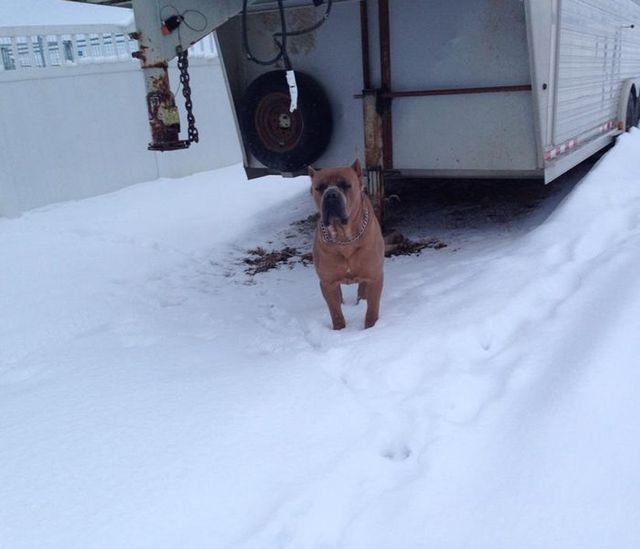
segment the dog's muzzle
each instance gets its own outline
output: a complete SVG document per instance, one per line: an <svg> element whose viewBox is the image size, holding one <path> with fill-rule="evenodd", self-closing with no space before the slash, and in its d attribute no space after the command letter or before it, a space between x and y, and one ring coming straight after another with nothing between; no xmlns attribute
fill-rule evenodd
<svg viewBox="0 0 640 549"><path fill-rule="evenodd" d="M330 225L336 218L341 224L346 225L348 218L346 211L346 199L343 193L338 190L337 187L329 187L323 194L321 207L322 213L322 221L325 226Z"/></svg>

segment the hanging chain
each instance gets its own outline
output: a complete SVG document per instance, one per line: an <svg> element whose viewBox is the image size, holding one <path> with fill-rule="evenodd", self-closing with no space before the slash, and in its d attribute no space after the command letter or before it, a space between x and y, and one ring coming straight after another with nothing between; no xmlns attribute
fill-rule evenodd
<svg viewBox="0 0 640 549"><path fill-rule="evenodd" d="M180 81L182 86L182 90L185 101L185 108L187 113L188 127L188 142L199 142L199 134L195 124L195 118L193 114L191 97L190 78L188 71L189 64L188 59L188 50L183 50L181 46L177 46L177 64L180 74Z"/></svg>

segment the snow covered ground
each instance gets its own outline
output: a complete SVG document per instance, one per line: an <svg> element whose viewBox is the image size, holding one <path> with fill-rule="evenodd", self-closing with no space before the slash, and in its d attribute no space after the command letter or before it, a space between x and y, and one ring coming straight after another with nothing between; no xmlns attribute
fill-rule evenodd
<svg viewBox="0 0 640 549"><path fill-rule="evenodd" d="M519 203L457 202L416 213L407 203L403 230L413 237L438 237L449 246L387 260L381 319L374 329L362 331L364 306L346 305L347 329L333 333L312 267L298 264L250 277L241 261L250 247L306 246L310 238L310 223L295 223L312 213L307 179L245 181L240 166L178 180L160 180L96 198L51 206L0 224L0 545L3 549L184 548L439 548L595 548L635 549L640 546L640 219L640 130L625 136L575 188L568 179Z"/></svg>

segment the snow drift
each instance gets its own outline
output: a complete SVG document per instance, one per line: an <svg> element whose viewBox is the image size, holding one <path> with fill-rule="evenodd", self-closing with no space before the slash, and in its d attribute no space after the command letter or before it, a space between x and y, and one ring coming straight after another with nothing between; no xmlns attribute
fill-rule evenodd
<svg viewBox="0 0 640 549"><path fill-rule="evenodd" d="M248 247L286 239L288 224L312 213L307 179L244 181L239 166L175 181L161 180L97 198L54 206L0 224L0 546L19 548L207 547L388 548L638 547L640 540L640 414L638 401L640 341L640 165L640 130L624 136L544 222L505 238L491 237L387 262L381 319L374 329L363 331L361 306L346 306L347 330L332 332L312 269L301 265L249 278L242 272L241 255Z"/></svg>

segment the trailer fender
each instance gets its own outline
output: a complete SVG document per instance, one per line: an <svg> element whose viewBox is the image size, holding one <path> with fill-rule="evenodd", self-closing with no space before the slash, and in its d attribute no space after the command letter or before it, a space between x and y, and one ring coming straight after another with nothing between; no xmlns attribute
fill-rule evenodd
<svg viewBox="0 0 640 549"><path fill-rule="evenodd" d="M289 88L284 70L276 70L262 74L249 85L244 95L240 110L240 118L244 142L253 156L267 167L285 173L295 173L299 172L318 159L328 146L333 128L331 107L323 89L312 77L296 70L298 93L297 109L290 111Z"/></svg>
<svg viewBox="0 0 640 549"><path fill-rule="evenodd" d="M640 78L636 79L629 79L623 82L621 91L618 115L618 130L627 131L632 127L637 126L640 120Z"/></svg>

